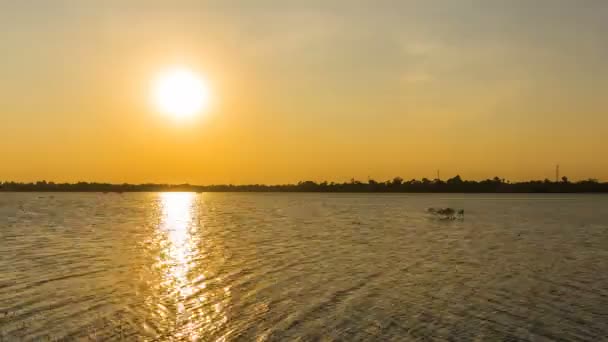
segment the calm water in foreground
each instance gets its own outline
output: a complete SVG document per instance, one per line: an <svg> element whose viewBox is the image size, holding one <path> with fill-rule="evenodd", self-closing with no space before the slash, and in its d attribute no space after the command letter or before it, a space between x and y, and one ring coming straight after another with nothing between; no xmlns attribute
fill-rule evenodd
<svg viewBox="0 0 608 342"><path fill-rule="evenodd" d="M598 341L608 337L608 195L451 195L162 193L128 194L0 194L0 340L28 339L223 340L471 340ZM464 207L467 216L461 221L442 221L425 214L426 207Z"/></svg>

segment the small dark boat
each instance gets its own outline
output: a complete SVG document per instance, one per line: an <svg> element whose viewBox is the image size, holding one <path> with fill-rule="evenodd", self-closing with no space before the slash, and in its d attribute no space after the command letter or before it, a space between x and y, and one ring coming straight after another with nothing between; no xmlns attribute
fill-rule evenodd
<svg viewBox="0 0 608 342"><path fill-rule="evenodd" d="M435 215L441 218L442 219L449 219L464 218L464 209L463 209L456 210L452 208L447 207L449 208L429 208L428 207L427 212Z"/></svg>

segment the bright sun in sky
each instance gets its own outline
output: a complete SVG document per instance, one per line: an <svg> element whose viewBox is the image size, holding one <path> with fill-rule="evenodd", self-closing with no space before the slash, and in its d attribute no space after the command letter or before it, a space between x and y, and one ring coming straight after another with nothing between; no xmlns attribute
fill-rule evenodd
<svg viewBox="0 0 608 342"><path fill-rule="evenodd" d="M152 93L152 99L157 109L164 114L177 118L185 118L194 116L207 109L210 101L210 89L204 79L189 69L182 67L175 67L161 72L153 82Z"/></svg>

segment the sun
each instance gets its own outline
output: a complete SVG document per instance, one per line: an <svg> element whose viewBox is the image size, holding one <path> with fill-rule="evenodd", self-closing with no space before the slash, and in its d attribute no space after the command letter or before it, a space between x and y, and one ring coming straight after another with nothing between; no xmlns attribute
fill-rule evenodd
<svg viewBox="0 0 608 342"><path fill-rule="evenodd" d="M183 118L192 117L209 108L210 99L210 90L208 85L203 78L187 68L181 67L174 67L161 72L154 81L152 87L152 99L156 108L164 114L177 118Z"/></svg>

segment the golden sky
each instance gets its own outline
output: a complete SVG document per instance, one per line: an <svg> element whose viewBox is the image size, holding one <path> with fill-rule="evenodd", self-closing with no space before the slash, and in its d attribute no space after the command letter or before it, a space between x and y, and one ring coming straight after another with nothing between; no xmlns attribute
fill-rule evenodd
<svg viewBox="0 0 608 342"><path fill-rule="evenodd" d="M470 180L498 176L514 180L552 178L556 162L570 179L608 178L607 137L608 118L608 0L478 1L283 1L25 0L0 2L0 180L45 180L66 181L233 183L280 183L310 180L387 179L399 175L405 178L433 177L439 168L443 178L457 174ZM178 120L159 114L149 101L150 84L157 73L172 64L186 66L208 81L213 95L212 108L189 120Z"/></svg>

